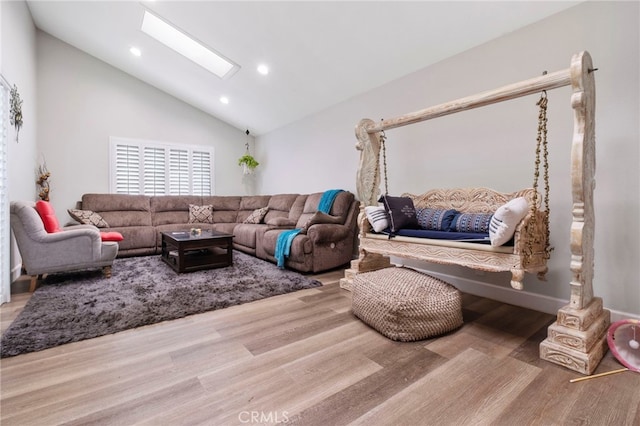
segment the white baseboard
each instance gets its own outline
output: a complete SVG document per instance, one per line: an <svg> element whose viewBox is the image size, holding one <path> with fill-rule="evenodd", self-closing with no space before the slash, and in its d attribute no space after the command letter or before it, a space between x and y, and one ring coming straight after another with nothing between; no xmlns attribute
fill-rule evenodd
<svg viewBox="0 0 640 426"><path fill-rule="evenodd" d="M559 309L569 304L569 301L548 296L499 286L480 281L468 279L418 268L411 266L412 268L437 277L453 285L461 291L470 294L542 312L555 315ZM618 321L624 319L636 319L640 320L640 315L632 314L620 311L613 310L605 306L605 309L609 309L611 313L611 322Z"/></svg>

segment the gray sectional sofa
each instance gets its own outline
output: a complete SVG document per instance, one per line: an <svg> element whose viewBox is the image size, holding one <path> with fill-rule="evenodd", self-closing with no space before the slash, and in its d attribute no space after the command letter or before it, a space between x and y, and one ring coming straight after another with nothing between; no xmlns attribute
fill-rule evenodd
<svg viewBox="0 0 640 426"><path fill-rule="evenodd" d="M108 225L102 231L118 231L125 239L119 243L118 257L159 254L161 247L161 232L183 230L192 228L211 229L233 234L235 249L276 264L275 249L278 235L286 229L305 228L293 241L285 266L298 271L315 273L335 268L349 263L353 259L357 235L357 218L359 211L359 203L351 192L343 191L336 196L328 216L316 212L323 193L246 196L155 196L112 194L84 194L77 208L98 213ZM213 206L212 223L190 223L190 206ZM268 207L266 214L259 224L243 223L255 210Z"/></svg>

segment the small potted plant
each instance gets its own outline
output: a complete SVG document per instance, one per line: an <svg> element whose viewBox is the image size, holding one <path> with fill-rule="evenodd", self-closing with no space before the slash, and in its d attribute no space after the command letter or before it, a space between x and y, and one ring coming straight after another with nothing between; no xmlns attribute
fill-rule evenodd
<svg viewBox="0 0 640 426"><path fill-rule="evenodd" d="M250 154L249 149L249 144L248 140L245 144L246 151L244 155L238 159L238 165L243 167L243 174L247 175L252 173L259 164L259 162ZM246 133L248 139L249 133L248 128L245 133Z"/></svg>
<svg viewBox="0 0 640 426"><path fill-rule="evenodd" d="M259 162L252 156L247 152L243 156L239 158L238 163L238 165L243 167L243 173L246 174L251 174L254 170L259 164Z"/></svg>

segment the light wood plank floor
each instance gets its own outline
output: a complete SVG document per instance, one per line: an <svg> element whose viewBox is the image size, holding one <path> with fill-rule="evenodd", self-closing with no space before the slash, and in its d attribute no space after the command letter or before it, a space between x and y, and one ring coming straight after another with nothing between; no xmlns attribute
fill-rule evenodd
<svg viewBox="0 0 640 426"><path fill-rule="evenodd" d="M537 346L546 336L546 328L553 320L553 316L469 295L463 295L465 326L441 338L403 344L384 338L354 317L350 311L350 293L339 288L340 270L316 276L325 286L238 306L0 360L1 425L245 425L250 424L359 425L640 425L640 374L627 372L576 383L568 381L581 375L539 359ZM3 331L28 300L28 293L20 293L0 309ZM621 368L611 354L607 354L595 373Z"/></svg>

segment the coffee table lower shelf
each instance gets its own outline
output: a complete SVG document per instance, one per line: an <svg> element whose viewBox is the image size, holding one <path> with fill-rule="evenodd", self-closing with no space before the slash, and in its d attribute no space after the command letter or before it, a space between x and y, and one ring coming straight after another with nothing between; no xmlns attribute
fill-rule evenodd
<svg viewBox="0 0 640 426"><path fill-rule="evenodd" d="M169 233L162 233L162 248L161 257L163 261L178 273L190 272L200 270L231 266L233 261L232 252L232 235L222 236L216 236L212 238L201 237L199 238L179 239Z"/></svg>

